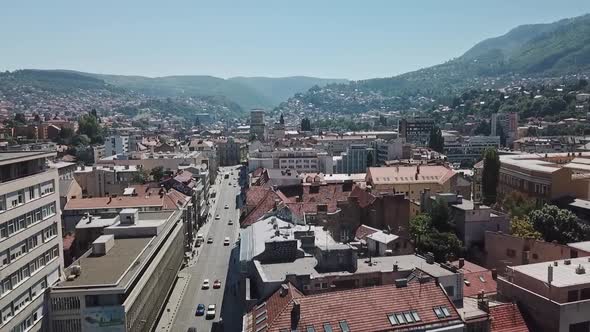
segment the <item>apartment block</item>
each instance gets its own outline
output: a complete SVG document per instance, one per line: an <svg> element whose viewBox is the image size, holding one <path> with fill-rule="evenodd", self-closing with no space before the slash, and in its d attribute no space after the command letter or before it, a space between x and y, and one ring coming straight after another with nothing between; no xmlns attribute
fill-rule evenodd
<svg viewBox="0 0 590 332"><path fill-rule="evenodd" d="M110 156L122 154L125 154L129 152L129 136L114 135L106 138L105 141L105 155Z"/></svg>
<svg viewBox="0 0 590 332"><path fill-rule="evenodd" d="M39 152L0 153L0 308L0 331L38 331L42 329L42 322L47 313L45 304L46 290L58 282L63 270L63 265L58 186L59 180L57 169L48 167L47 158L55 158L55 153Z"/></svg>
<svg viewBox="0 0 590 332"><path fill-rule="evenodd" d="M402 119L398 122L399 137L405 138L407 142L415 144L422 146L427 146L429 142L431 132L434 126L434 120L431 118L419 117L414 118Z"/></svg>

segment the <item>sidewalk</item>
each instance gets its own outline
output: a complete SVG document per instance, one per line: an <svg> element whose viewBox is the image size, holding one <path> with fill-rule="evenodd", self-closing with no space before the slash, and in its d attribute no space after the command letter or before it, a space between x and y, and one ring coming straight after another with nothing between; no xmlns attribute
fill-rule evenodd
<svg viewBox="0 0 590 332"><path fill-rule="evenodd" d="M166 332L170 331L173 325L175 317L183 297L186 288L191 278L190 274L184 272L180 272L177 277L177 281L167 302L163 312L154 331L161 332Z"/></svg>

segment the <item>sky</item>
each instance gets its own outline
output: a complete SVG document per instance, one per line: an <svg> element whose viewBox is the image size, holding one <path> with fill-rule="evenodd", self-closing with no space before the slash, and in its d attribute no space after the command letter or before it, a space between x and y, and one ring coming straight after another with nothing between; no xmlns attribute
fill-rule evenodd
<svg viewBox="0 0 590 332"><path fill-rule="evenodd" d="M364 1L354 0L305 0L291 1L271 0L227 1L223 0L201 1L103 0L97 1L63 0L41 1L15 1L1 0L0 19L0 71L27 68L50 69L70 69L96 73L151 76L180 75L209 75L226 78L236 76L265 76L276 77L301 75L331 78L360 79L391 76L437 64L458 56L483 39L500 35L521 24L544 23L590 13L590 0L521 0L467 1L415 0L409 1L387 0Z"/></svg>

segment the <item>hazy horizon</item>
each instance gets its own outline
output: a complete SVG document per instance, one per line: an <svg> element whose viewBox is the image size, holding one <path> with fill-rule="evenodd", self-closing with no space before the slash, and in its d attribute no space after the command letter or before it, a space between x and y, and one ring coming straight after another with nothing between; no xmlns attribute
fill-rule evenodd
<svg viewBox="0 0 590 332"><path fill-rule="evenodd" d="M590 12L590 2L574 0L563 3L527 0L514 3L507 0L477 4L464 0L446 3L430 0L403 4L386 1L344 4L336 1L312 2L308 0L292 4L276 3L268 0L249 3L221 1L213 4L182 2L173 5L143 1L84 3L63 0L49 3L39 3L32 7L26 3L12 3L0 13L0 35L5 46L0 57L0 70L33 69L61 69L103 74L145 76L150 77L195 75L225 78L240 77L281 77L302 76L353 80L391 76L441 63L462 54L478 42L504 34L518 25L550 22Z"/></svg>

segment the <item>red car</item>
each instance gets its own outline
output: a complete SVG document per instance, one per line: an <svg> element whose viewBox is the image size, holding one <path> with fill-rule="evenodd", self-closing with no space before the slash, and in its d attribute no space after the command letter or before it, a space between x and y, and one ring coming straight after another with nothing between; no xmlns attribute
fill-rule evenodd
<svg viewBox="0 0 590 332"><path fill-rule="evenodd" d="M215 289L219 289L221 286L221 281L219 280L215 280L213 284L213 288Z"/></svg>

